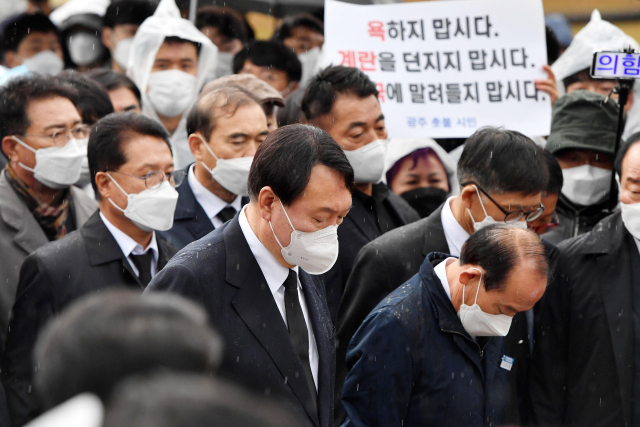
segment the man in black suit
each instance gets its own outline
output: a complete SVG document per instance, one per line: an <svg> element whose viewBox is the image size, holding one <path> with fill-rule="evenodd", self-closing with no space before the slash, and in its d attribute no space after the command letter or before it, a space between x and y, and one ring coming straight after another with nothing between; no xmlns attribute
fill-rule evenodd
<svg viewBox="0 0 640 427"><path fill-rule="evenodd" d="M173 187L184 179L183 171L173 172L173 162L169 136L165 129L155 121L134 113L110 114L96 123L90 136L88 152L89 164L95 192L100 195L99 210L77 231L58 241L45 245L27 257L21 269L17 295L2 363L2 380L6 391L13 425L22 425L38 414L41 408L38 396L31 391L33 367L31 355L38 334L47 321L81 296L111 288L127 288L142 291L153 277L177 251L157 235L153 229L166 229L171 226L177 193Z"/></svg>
<svg viewBox="0 0 640 427"><path fill-rule="evenodd" d="M197 162L186 168L187 178L184 184L178 188L179 198L175 213L173 228L159 234L171 244L179 249L203 237L229 220L248 202L247 181L250 165L256 150L268 133L266 118L261 106L244 91L239 88L229 87L214 90L202 96L188 115L187 124L190 149Z"/></svg>
<svg viewBox="0 0 640 427"><path fill-rule="evenodd" d="M302 101L302 109L309 123L319 127L329 133L343 149L353 168L355 176L356 190L353 195L353 208L338 231L340 246L339 260L330 271L324 275L328 303L332 318L335 324L339 304L348 278L358 253L363 246L387 232L420 219L419 214L403 199L394 193L381 181L385 168L387 131L378 98L378 91L375 84L359 69L340 66L330 66L311 78Z"/></svg>
<svg viewBox="0 0 640 427"><path fill-rule="evenodd" d="M531 379L531 393L535 412L539 425L594 426L640 426L640 283L640 132L630 137L620 151L615 162L615 169L620 177L620 210L602 220L589 232L563 242L558 246L559 254L555 278L542 299L536 318L534 355Z"/></svg>
<svg viewBox="0 0 640 427"><path fill-rule="evenodd" d="M335 376L334 332L326 302L323 283L319 275L329 270L338 257L337 227L350 210L353 171L343 151L326 132L308 125L291 125L272 132L259 147L250 170L248 185L251 202L230 221L205 237L183 249L152 282L146 292L162 290L178 293L193 299L205 307L214 326L225 338L227 346L220 372L231 379L280 402L298 419L301 426L329 427L333 425L333 396Z"/></svg>
<svg viewBox="0 0 640 427"><path fill-rule="evenodd" d="M363 247L358 256L346 286L338 313L337 330L337 399L341 394L341 388L347 373L345 361L347 346L364 319L379 302L418 272L426 256L431 252L440 252L459 256L463 244L474 231L495 222L515 222L526 228L525 219L533 220L541 214L541 192L547 188L548 171L544 154L529 138L517 132L493 128L485 128L478 131L468 139L458 165L458 179L462 187L460 194L447 200L444 205L426 218L388 233ZM526 321L520 313L514 320L514 324ZM523 343L525 347L527 327L513 329L524 331ZM341 407L337 406L336 416L341 420ZM515 366L521 366L523 361L519 359Z"/></svg>

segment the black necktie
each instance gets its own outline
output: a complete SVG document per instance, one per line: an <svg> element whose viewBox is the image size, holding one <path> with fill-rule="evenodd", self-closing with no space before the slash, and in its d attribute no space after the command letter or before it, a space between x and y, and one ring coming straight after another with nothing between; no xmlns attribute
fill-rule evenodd
<svg viewBox="0 0 640 427"><path fill-rule="evenodd" d="M309 361L309 339L307 326L304 317L298 296L298 286L297 273L289 268L289 273L287 278L284 283L285 291L285 308L288 327L291 338L295 348L302 362L310 389L313 390L311 394L315 400L317 396L315 385L312 374Z"/></svg>
<svg viewBox="0 0 640 427"><path fill-rule="evenodd" d="M227 206L216 215L216 217L222 221L224 223L225 223L230 220L235 216L237 212L236 209L230 206Z"/></svg>
<svg viewBox="0 0 640 427"><path fill-rule="evenodd" d="M137 268L139 273L138 277L142 285L146 288L146 287L152 279L151 274L151 268L153 256L153 252L150 250L145 253L141 255L135 255L131 254L130 256L133 262Z"/></svg>

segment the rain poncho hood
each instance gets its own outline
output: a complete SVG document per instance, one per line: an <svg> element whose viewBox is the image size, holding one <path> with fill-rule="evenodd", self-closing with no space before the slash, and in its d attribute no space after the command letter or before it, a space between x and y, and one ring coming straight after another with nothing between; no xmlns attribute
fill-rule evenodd
<svg viewBox="0 0 640 427"><path fill-rule="evenodd" d="M564 93L565 89L562 80L567 77L591 66L594 52L601 50L619 50L630 47L640 50L640 46L634 39L612 24L602 19L597 9L592 12L590 22L580 31L576 34L568 48L551 67L557 80L559 92ZM640 84L634 84L634 103L627 115L627 120L623 137L626 138L635 132L640 130Z"/></svg>
<svg viewBox="0 0 640 427"><path fill-rule="evenodd" d="M206 82L213 77L212 72L215 68L218 50L216 46L188 20L181 18L180 12L174 0L162 0L153 15L145 20L139 28L134 38L127 66L127 75L136 83L143 97L143 114L151 118L159 120L146 95L150 76L157 52L167 37L177 37L200 44L198 62L198 71L196 89L193 95L193 103L197 100L198 94ZM195 160L190 151L187 141L188 137L186 130L186 111L178 127L172 136L172 144L175 164L177 168L184 168Z"/></svg>
<svg viewBox="0 0 640 427"><path fill-rule="evenodd" d="M430 138L392 138L388 140L385 167L385 174L394 166L396 162L413 152L419 149L428 148L432 149L441 161L447 174L450 190L448 195L453 196L459 194L460 188L457 178L457 166L455 162L443 148L434 140Z"/></svg>

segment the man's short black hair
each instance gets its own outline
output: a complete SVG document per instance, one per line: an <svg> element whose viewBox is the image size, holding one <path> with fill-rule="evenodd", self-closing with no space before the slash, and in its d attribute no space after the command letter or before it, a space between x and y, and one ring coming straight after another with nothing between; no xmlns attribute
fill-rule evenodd
<svg viewBox="0 0 640 427"><path fill-rule="evenodd" d="M35 32L44 33L55 33L60 40L60 35L58 29L46 15L38 12L34 14L23 13L15 17L8 22L3 23L3 29L0 39L2 43L2 51L17 51L19 45L27 36Z"/></svg>
<svg viewBox="0 0 640 427"><path fill-rule="evenodd" d="M474 182L490 193L500 194L510 192L518 192L526 194L535 194L546 190L549 179L549 175L544 152L532 140L519 132L508 130L501 128L485 127L480 129L467 139L457 167L458 180L462 184L466 182Z"/></svg>
<svg viewBox="0 0 640 427"><path fill-rule="evenodd" d="M289 206L302 195L309 181L312 169L315 165L323 165L339 173L344 178L345 186L352 191L354 187L354 172L342 149L328 133L316 127L308 125L297 124L279 128L268 135L257 150L249 173L248 184L249 193L252 200L256 200L262 188L270 186L283 204Z"/></svg>
<svg viewBox="0 0 640 427"><path fill-rule="evenodd" d="M545 32L547 52L547 64L551 65L559 58L560 54L560 44L554 32L549 26L545 26Z"/></svg>
<svg viewBox="0 0 640 427"><path fill-rule="evenodd" d="M139 292L119 290L90 295L77 301L46 326L35 345L34 356L35 367L34 384L46 407L53 407L80 393L91 392L107 402L113 388L123 379L133 375L144 374L160 369L212 374L221 361L223 343L221 337L210 327L207 316L202 308L179 296L166 293L152 293L141 298Z"/></svg>
<svg viewBox="0 0 640 427"><path fill-rule="evenodd" d="M302 110L308 120L313 120L330 112L338 94L349 95L355 95L360 98L365 98L373 95L377 98L378 92L375 83L372 82L366 74L359 69L341 66L331 66L326 68L314 76L309 82L302 100Z"/></svg>
<svg viewBox="0 0 640 427"><path fill-rule="evenodd" d="M123 148L124 144L135 140L140 136L149 136L163 139L171 151L170 135L159 122L136 113L130 112L126 113L113 113L96 122L91 131L88 144L88 160L92 186L96 195L100 195L95 181L96 172L103 172L116 171L127 162Z"/></svg>
<svg viewBox="0 0 640 427"><path fill-rule="evenodd" d="M203 6L198 9L196 19L196 26L200 31L205 27L210 27L217 28L219 33L230 39L238 39L243 43L247 43L247 31L242 16L237 12L229 7L211 6Z"/></svg>
<svg viewBox="0 0 640 427"><path fill-rule="evenodd" d="M280 43L269 41L253 41L244 46L242 50L235 55L233 62L233 70L234 74L238 74L244 66L246 60L250 60L255 65L261 67L270 67L277 70L286 72L287 76L289 82L300 82L302 75L302 66L297 56L291 49L286 47Z"/></svg>
<svg viewBox="0 0 640 427"><path fill-rule="evenodd" d="M482 228L471 235L463 245L459 259L460 265L479 265L484 271L483 277L484 287L486 291L505 289L505 283L515 267L524 262L533 263L534 270L547 278L548 272L548 264L546 251L542 242L538 235L530 231L521 229L511 224L498 223Z"/></svg>
<svg viewBox="0 0 640 427"><path fill-rule="evenodd" d="M139 25L146 19L154 14L158 3L147 0L115 0L107 8L103 20L103 25L112 29L117 25L124 25L128 24Z"/></svg>
<svg viewBox="0 0 640 427"><path fill-rule="evenodd" d="M640 142L640 132L636 132L630 136L627 140L623 142L616 156L614 167L615 172L622 178L622 165L624 158L631 147L636 144Z"/></svg>
<svg viewBox="0 0 640 427"><path fill-rule="evenodd" d="M114 112L114 109L106 89L101 85L87 76L68 69L57 76L61 81L74 87L78 92L78 100L75 106L81 114L83 123L91 126L100 119Z"/></svg>
<svg viewBox="0 0 640 427"><path fill-rule="evenodd" d="M545 191L546 194L560 194L563 184L563 177L562 170L559 163L554 155L547 151L543 149L545 156L549 173L549 181L547 187Z"/></svg>
<svg viewBox="0 0 640 427"><path fill-rule="evenodd" d="M291 427L298 424L274 402L264 400L245 391L234 385L200 375L181 373L158 373L148 376L138 376L127 379L114 390L112 399L106 410L104 427L247 427Z"/></svg>
<svg viewBox="0 0 640 427"><path fill-rule="evenodd" d="M50 76L46 77L37 75L21 77L13 79L5 86L0 88L0 133L0 142L5 136L12 135L23 135L31 125L30 119L38 119L36 118L29 118L26 111L30 102L59 97L68 98L75 106L78 101L78 94L77 90L67 84L62 83L59 79Z"/></svg>
<svg viewBox="0 0 640 427"><path fill-rule="evenodd" d="M274 33L271 39L273 41L283 42L286 39L292 37L292 30L297 27L304 27L320 34L324 35L324 24L317 18L309 14L300 14L296 15L285 17L281 25Z"/></svg>
<svg viewBox="0 0 640 427"><path fill-rule="evenodd" d="M135 83L130 78L123 74L110 69L99 68L97 69L91 70L86 73L87 76L96 81L105 87L107 91L112 91L121 88L129 89L137 99L141 107L142 105L142 100L140 91Z"/></svg>

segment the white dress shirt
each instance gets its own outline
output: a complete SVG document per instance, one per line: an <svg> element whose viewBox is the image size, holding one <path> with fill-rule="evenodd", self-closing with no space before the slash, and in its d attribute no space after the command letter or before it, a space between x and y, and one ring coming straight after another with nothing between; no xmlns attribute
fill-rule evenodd
<svg viewBox="0 0 640 427"><path fill-rule="evenodd" d="M228 206L235 208L236 212L241 210L242 204L242 196L237 196L230 204L221 199L201 184L196 177L194 171L195 163L189 168L188 177L188 183L196 199L212 222L214 228L218 228L224 224L217 216L222 210Z"/></svg>
<svg viewBox="0 0 640 427"><path fill-rule="evenodd" d="M267 282L282 317L286 326L285 289L283 285L289 274L289 269L280 264L278 261L258 239L248 222L245 212L246 206L240 210L239 223L246 240ZM318 369L319 357L314 333L311 324L303 290L298 275L298 296L308 332L309 340L309 362L316 389L318 388ZM291 269L298 273L298 266Z"/></svg>
<svg viewBox="0 0 640 427"><path fill-rule="evenodd" d="M153 232L151 240L147 248L144 248L129 236L116 227L100 212L100 216L105 225L116 241L131 266L134 273L139 277L139 272L130 255L142 255L152 250L153 255L151 265L151 275L153 278L158 271L158 264L159 252L155 232Z"/></svg>
<svg viewBox="0 0 640 427"><path fill-rule="evenodd" d="M463 245L470 236L464 228L457 221L452 212L450 205L455 196L449 198L445 203L442 209L441 216L441 220L445 236L449 249L449 253L452 255L459 256Z"/></svg>
<svg viewBox="0 0 640 427"><path fill-rule="evenodd" d="M436 275L440 281L446 293L450 300L452 300L451 291L446 272L446 266L457 258L449 257L443 261L438 264L434 269Z"/></svg>
<svg viewBox="0 0 640 427"><path fill-rule="evenodd" d="M638 249L640 253L640 241L639 239L634 237L634 240L638 248Z"/></svg>

